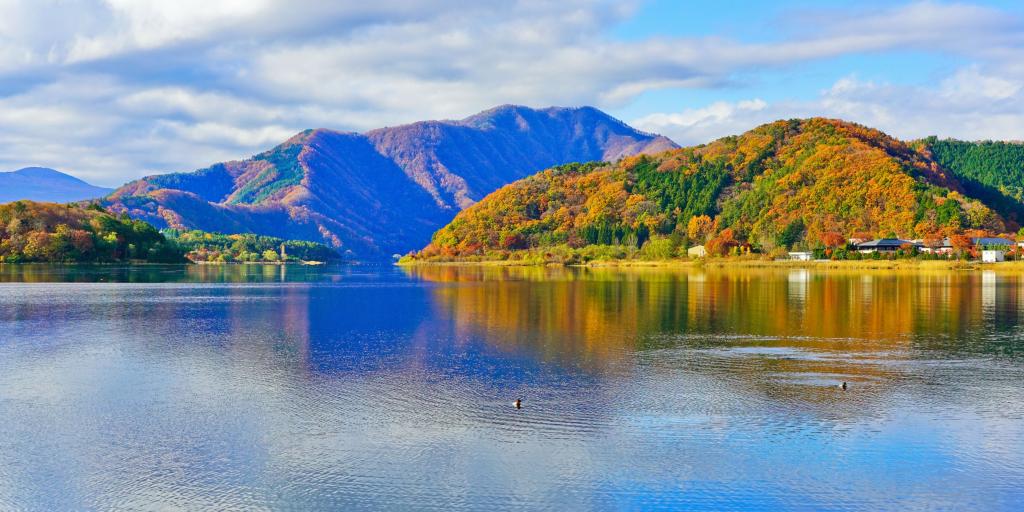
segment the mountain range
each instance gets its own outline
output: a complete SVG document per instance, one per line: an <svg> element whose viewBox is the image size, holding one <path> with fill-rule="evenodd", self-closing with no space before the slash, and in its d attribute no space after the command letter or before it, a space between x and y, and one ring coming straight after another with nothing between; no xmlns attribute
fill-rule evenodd
<svg viewBox="0 0 1024 512"><path fill-rule="evenodd" d="M15 171L7 172L0 172L0 204L20 200L27 200L47 202L69 202L104 197L114 189L105 188L92 185L84 181L53 169L41 167L27 167Z"/></svg>
<svg viewBox="0 0 1024 512"><path fill-rule="evenodd" d="M638 131L593 107L534 109L506 104L458 121L428 121L358 133L319 129L303 131L274 148L245 160L220 163L196 171L149 176L123 185L104 199L103 206L115 212L126 212L157 226L231 233L248 233L325 242L356 259L378 259L424 246L432 234L461 211L503 185L555 165L580 161L612 161L638 154L653 154L678 147L668 138Z"/></svg>
<svg viewBox="0 0 1024 512"><path fill-rule="evenodd" d="M624 158L616 163L558 166L504 187L468 208L434 236L432 243L420 254L427 257L479 256L501 251L610 244L640 244L655 237L688 236L697 244L718 235L730 243L750 243L765 249L818 244L828 236L842 241L847 237L939 237L972 229L999 233L1018 229L1024 216L1024 204L1021 200L1024 146L1010 143L969 143L931 138L906 143L873 129L840 120L815 118L779 121L702 145Z"/></svg>

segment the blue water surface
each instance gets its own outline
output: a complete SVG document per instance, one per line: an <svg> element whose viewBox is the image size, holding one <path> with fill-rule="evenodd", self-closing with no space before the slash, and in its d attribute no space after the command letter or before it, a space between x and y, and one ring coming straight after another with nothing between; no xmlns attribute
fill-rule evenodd
<svg viewBox="0 0 1024 512"><path fill-rule="evenodd" d="M757 271L302 267L239 265L219 267L0 267L0 509L374 510L389 509L488 510L680 510L1021 510L1024 488L1024 278L999 274L843 274L793 270Z"/></svg>

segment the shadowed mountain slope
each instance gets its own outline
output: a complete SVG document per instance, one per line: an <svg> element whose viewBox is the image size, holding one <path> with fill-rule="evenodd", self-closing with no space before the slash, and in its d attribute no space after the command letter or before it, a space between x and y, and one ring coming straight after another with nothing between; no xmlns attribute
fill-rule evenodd
<svg viewBox="0 0 1024 512"><path fill-rule="evenodd" d="M151 176L126 184L104 200L108 207L162 226L230 233L249 232L285 238L324 241L359 259L380 259L424 245L434 231L453 218L456 213L501 186L547 167L576 161L613 160L640 153L655 153L677 147L669 139L640 132L594 108L551 108L539 110L516 106L501 106L459 121L428 121L356 134L322 129L303 131L277 147L246 160L222 163L192 172Z"/></svg>

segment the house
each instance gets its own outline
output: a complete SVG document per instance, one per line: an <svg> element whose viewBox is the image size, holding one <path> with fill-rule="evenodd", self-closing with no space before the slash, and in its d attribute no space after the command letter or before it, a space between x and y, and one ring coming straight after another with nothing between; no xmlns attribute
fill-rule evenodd
<svg viewBox="0 0 1024 512"><path fill-rule="evenodd" d="M976 237L970 239L972 245L981 249L988 248L1000 248L1006 250L1015 246L1017 243L1009 239L997 237ZM950 238L944 238L938 243L930 246L926 244L921 244L921 252L940 254L951 254L954 250Z"/></svg>
<svg viewBox="0 0 1024 512"><path fill-rule="evenodd" d="M813 253L809 252L789 252L788 255L790 260L803 261L811 261L813 258Z"/></svg>
<svg viewBox="0 0 1024 512"><path fill-rule="evenodd" d="M947 237L939 241L931 243L931 246L922 240L919 244L921 252L930 253L946 255L952 253L954 249L952 245L951 239Z"/></svg>
<svg viewBox="0 0 1024 512"><path fill-rule="evenodd" d="M697 246L691 247L687 249L687 256L691 258L701 258L706 257L707 253L706 249L702 244Z"/></svg>
<svg viewBox="0 0 1024 512"><path fill-rule="evenodd" d="M1005 261L1005 251L1001 250L992 249L982 250L982 262L987 263L992 263Z"/></svg>
<svg viewBox="0 0 1024 512"><path fill-rule="evenodd" d="M867 254L877 252L894 252L899 249L904 245L910 245L920 248L921 244L912 241L894 238L884 238L858 244L856 247L859 252Z"/></svg>

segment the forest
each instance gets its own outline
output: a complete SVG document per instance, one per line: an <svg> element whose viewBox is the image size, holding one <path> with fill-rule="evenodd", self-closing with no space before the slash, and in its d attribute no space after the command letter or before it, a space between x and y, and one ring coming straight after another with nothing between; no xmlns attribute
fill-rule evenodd
<svg viewBox="0 0 1024 512"><path fill-rule="evenodd" d="M814 118L773 122L738 136L726 137L705 145L622 159L615 163L571 164L553 168L503 187L461 213L448 225L436 233L428 246L409 259L504 259L517 252L587 258L617 258L627 254L678 256L688 247L704 245L710 254L783 253L789 250L838 250L850 240L890 237L936 240L951 236L1014 233L1019 227L1014 209L988 202L972 183L1002 184L1002 197L1019 207L1011 185L1024 183L1020 178L1009 178L997 169L1018 164L1009 161L985 170L969 162L973 149L958 158L968 163L943 165L936 161L935 153L948 162L955 161L937 140L916 147L860 125L831 119Z"/></svg>
<svg viewBox="0 0 1024 512"><path fill-rule="evenodd" d="M963 185L967 193L984 201L1005 217L1018 223L1024 219L1024 144L1017 142L990 141L970 142L930 137L922 141L923 145L939 165L953 172Z"/></svg>
<svg viewBox="0 0 1024 512"><path fill-rule="evenodd" d="M184 231L166 228L163 233L184 251L189 260L197 262L261 262L334 261L342 258L337 251L325 245L313 242L297 240L286 240L273 237L251 234L229 234L211 233L198 230ZM280 251L284 245L284 252Z"/></svg>
<svg viewBox="0 0 1024 512"><path fill-rule="evenodd" d="M98 206L84 207L80 205L17 201L0 205L0 262L102 263L111 262L141 261L155 263L178 263L186 261L182 250L148 223L123 216L114 216Z"/></svg>

